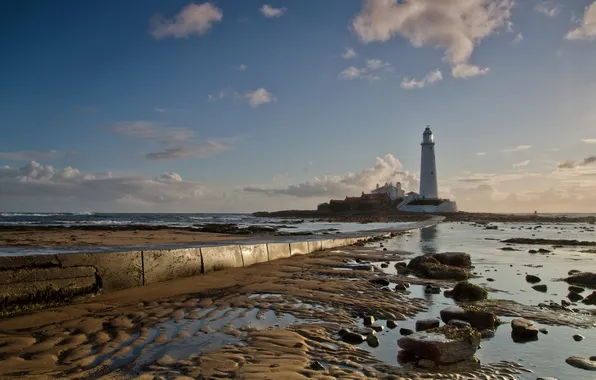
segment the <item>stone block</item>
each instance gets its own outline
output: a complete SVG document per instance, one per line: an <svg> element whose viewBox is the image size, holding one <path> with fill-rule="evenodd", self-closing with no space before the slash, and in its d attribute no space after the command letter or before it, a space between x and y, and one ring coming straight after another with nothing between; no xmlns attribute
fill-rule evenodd
<svg viewBox="0 0 596 380"><path fill-rule="evenodd" d="M4 310L10 310L19 305L26 304L44 304L50 302L59 302L74 296L89 294L94 294L99 287L94 276L85 276L87 277L64 278L51 280L23 282L4 285L0 285L0 303Z"/></svg>
<svg viewBox="0 0 596 380"><path fill-rule="evenodd" d="M292 256L294 255L301 254L299 255L307 254L313 251L309 250L309 246L308 242L293 242L291 243L290 244L290 253Z"/></svg>
<svg viewBox="0 0 596 380"><path fill-rule="evenodd" d="M199 248L187 248L183 249L159 250L147 250L143 251L144 274L144 285L155 283L162 282L174 279L200 275L203 270L201 253Z"/></svg>
<svg viewBox="0 0 596 380"><path fill-rule="evenodd" d="M334 241L333 239L328 239L326 240L321 240L322 248L322 250L326 250L330 249L335 248Z"/></svg>
<svg viewBox="0 0 596 380"><path fill-rule="evenodd" d="M242 255L244 267L259 263L266 262L269 260L267 246L267 244L254 244L250 245L241 245L240 248Z"/></svg>
<svg viewBox="0 0 596 380"><path fill-rule="evenodd" d="M42 267L58 266L61 264L58 260L55 255L38 255L34 256L4 256L0 257L0 269L17 268Z"/></svg>
<svg viewBox="0 0 596 380"><path fill-rule="evenodd" d="M203 267L204 273L231 268L239 268L243 267L243 260L239 245L225 245L227 246L205 247L201 248L201 253L203 261Z"/></svg>
<svg viewBox="0 0 596 380"><path fill-rule="evenodd" d="M68 254L60 254L56 256L63 268L82 266L91 266L96 269L96 273L100 278L103 291L111 291L125 289L143 285L142 260L142 251L131 251L129 252L88 253Z"/></svg>
<svg viewBox="0 0 596 380"><path fill-rule="evenodd" d="M289 243L268 243L267 246L269 258L270 261L279 259L288 258L291 256L290 245Z"/></svg>
<svg viewBox="0 0 596 380"><path fill-rule="evenodd" d="M322 241L318 240L314 241L309 241L308 243L310 252L314 252L323 250L322 245Z"/></svg>
<svg viewBox="0 0 596 380"><path fill-rule="evenodd" d="M94 277L96 272L94 268L90 266L84 266L80 267L74 267L66 268L54 267L42 268L38 267L9 269L5 270L0 270L0 285L13 284L17 284L23 282L48 281L62 279L85 277Z"/></svg>

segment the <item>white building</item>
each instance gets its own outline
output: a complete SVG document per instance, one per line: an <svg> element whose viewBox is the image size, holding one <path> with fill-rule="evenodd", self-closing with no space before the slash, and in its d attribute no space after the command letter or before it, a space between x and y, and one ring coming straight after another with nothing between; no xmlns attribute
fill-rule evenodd
<svg viewBox="0 0 596 380"><path fill-rule="evenodd" d="M401 198L405 198L405 191L401 187L401 183L397 181L395 185L386 182L384 186L380 187L378 183L375 189L370 192L373 194L380 195L387 194L392 201Z"/></svg>
<svg viewBox="0 0 596 380"><path fill-rule="evenodd" d="M434 212L457 212L457 206L455 202L447 199L439 199L435 154L435 146L434 137L429 126L424 131L421 146L420 187L420 195L413 192L408 193L404 200L397 207L400 211L433 213Z"/></svg>

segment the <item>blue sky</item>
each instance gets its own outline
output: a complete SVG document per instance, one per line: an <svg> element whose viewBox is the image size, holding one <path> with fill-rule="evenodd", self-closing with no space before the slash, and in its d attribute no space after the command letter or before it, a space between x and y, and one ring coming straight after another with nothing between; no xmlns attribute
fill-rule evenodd
<svg viewBox="0 0 596 380"><path fill-rule="evenodd" d="M378 182L399 180L416 191L421 132L430 123L437 141L438 171L442 195L455 198L462 209L485 211L534 211L596 211L596 196L590 186L596 184L596 164L587 159L596 155L596 4L591 0L547 1L484 0L438 2L427 0L232 1L194 2L172 0L122 1L22 1L3 1L0 40L4 58L0 63L0 171L0 211L253 211L257 209L312 207L323 200L357 194Z"/></svg>

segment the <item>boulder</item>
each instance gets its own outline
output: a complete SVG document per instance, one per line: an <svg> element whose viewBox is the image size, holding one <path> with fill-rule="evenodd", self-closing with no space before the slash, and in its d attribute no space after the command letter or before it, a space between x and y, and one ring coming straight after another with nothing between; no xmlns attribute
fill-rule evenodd
<svg viewBox="0 0 596 380"><path fill-rule="evenodd" d="M529 274L528 273L525 278L528 283L532 283L533 284L541 282L541 279L537 276Z"/></svg>
<svg viewBox="0 0 596 380"><path fill-rule="evenodd" d="M354 344L359 344L365 341L365 337L360 334L353 332L345 330L342 333L340 330L340 335L343 341L347 343Z"/></svg>
<svg viewBox="0 0 596 380"><path fill-rule="evenodd" d="M413 334L414 332L413 330L405 328L401 328L400 330L400 334L404 336L407 336Z"/></svg>
<svg viewBox="0 0 596 380"><path fill-rule="evenodd" d="M496 315L488 311L477 310L470 308L466 310L458 306L451 306L440 311L440 315L443 322L447 324L453 320L458 320L468 322L473 327L480 330L497 328L498 320Z"/></svg>
<svg viewBox="0 0 596 380"><path fill-rule="evenodd" d="M537 337L539 332L537 328L532 321L522 318L516 318L511 321L512 332L512 336L520 338L524 338L531 339Z"/></svg>
<svg viewBox="0 0 596 380"><path fill-rule="evenodd" d="M469 281L460 281L452 290L444 292L445 296L450 297L457 301L477 301L486 299L489 296L486 290L479 286L468 282Z"/></svg>
<svg viewBox="0 0 596 380"><path fill-rule="evenodd" d="M575 302L583 300L584 297L577 293L573 291L570 291L567 296L567 298L573 302Z"/></svg>
<svg viewBox="0 0 596 380"><path fill-rule="evenodd" d="M382 278L377 278L369 280L369 282L376 285L385 286L389 286L390 282L386 279Z"/></svg>
<svg viewBox="0 0 596 380"><path fill-rule="evenodd" d="M438 260L436 259L431 255L421 255L423 256L418 256L411 259L409 263L407 265L408 268L414 270L419 270L423 268L426 264L440 264Z"/></svg>
<svg viewBox="0 0 596 380"><path fill-rule="evenodd" d="M371 347L378 347L380 343L379 340L379 338L375 335L368 335L366 339L367 344Z"/></svg>
<svg viewBox="0 0 596 380"><path fill-rule="evenodd" d="M481 337L479 333L473 329L469 328L455 328L451 326L444 326L444 327L426 331L419 332L400 338L397 343L400 348L424 359L432 360L435 364L448 364L455 363L467 360L473 357L479 346Z"/></svg>
<svg viewBox="0 0 596 380"><path fill-rule="evenodd" d="M438 328L441 322L437 319L423 319L425 320L420 320L416 321L416 331L422 331L431 329L436 328Z"/></svg>
<svg viewBox="0 0 596 380"><path fill-rule="evenodd" d="M570 276L565 279L568 283L576 285L584 286L592 288L596 288L596 273L586 272L580 272L582 273L577 273Z"/></svg>
<svg viewBox="0 0 596 380"><path fill-rule="evenodd" d="M589 295L584 298L582 302L587 305L596 305L596 290Z"/></svg>
<svg viewBox="0 0 596 380"><path fill-rule="evenodd" d="M447 252L434 254L431 256L436 259L439 263L445 265L458 267L463 268L470 268L472 264L470 255L466 253L462 252Z"/></svg>
<svg viewBox="0 0 596 380"><path fill-rule="evenodd" d="M417 276L426 278L437 279L441 279L464 280L470 277L469 272L465 269L460 267L441 264L433 255L423 255L413 258L408 264L408 269L414 272Z"/></svg>
<svg viewBox="0 0 596 380"><path fill-rule="evenodd" d="M585 288L578 286L574 285L570 285L568 288L569 291L573 291L577 293L581 293L585 291Z"/></svg>
<svg viewBox="0 0 596 380"><path fill-rule="evenodd" d="M566 359L566 363L577 368L586 370L595 371L596 371L596 362L584 357L575 356L571 356Z"/></svg>
<svg viewBox="0 0 596 380"><path fill-rule="evenodd" d="M540 292L547 292L547 285L543 284L538 284L531 287L533 288L533 289Z"/></svg>
<svg viewBox="0 0 596 380"><path fill-rule="evenodd" d="M547 249L541 248L539 250L538 248L538 253L550 253L551 251Z"/></svg>
<svg viewBox="0 0 596 380"><path fill-rule="evenodd" d="M569 271L568 274L570 276L575 274L582 273L580 272L582 271L573 269Z"/></svg>

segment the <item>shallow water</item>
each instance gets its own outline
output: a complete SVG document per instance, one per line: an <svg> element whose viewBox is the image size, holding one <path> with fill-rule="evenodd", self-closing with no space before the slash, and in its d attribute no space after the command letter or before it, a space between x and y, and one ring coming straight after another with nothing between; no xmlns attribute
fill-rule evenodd
<svg viewBox="0 0 596 380"><path fill-rule="evenodd" d="M527 250L540 248L540 246L512 245L517 251L503 251L499 249L506 245L498 241L484 239L507 239L513 237L530 237L556 239L572 239L596 241L596 237L591 233L582 233L578 227L589 226L580 224L556 225L543 225L542 230L518 230L520 226L536 226L531 224L505 224L502 230L487 230L467 224L445 223L415 231L383 243L386 248L412 252L416 254L455 251L471 253L475 272L482 276L471 281L501 291L488 291L491 298L511 299L524 304L533 305L552 300L558 303L567 295L568 283L552 281L565 276L570 269L580 269L586 271L596 271L595 254L577 252L583 247L550 248L553 254L529 254ZM518 375L520 379L535 379L541 376L551 376L560 379L595 379L593 373L572 367L564 362L568 356L596 356L596 329L584 329L536 324L539 328L547 327L548 335L540 334L537 341L520 344L513 342L509 323L512 318L500 316L506 323L498 328L494 338L483 340L477 356L483 364L499 362L503 360L517 362L533 372ZM429 300L429 309L410 320L399 322L398 328L384 331L379 334L381 345L377 348L366 347L366 343L360 346L370 351L385 362L396 364L397 341L400 337L398 330L403 327L415 330L415 320L439 317L440 310L455 303L441 294L425 295L423 286L410 285L411 296ZM538 275L548 287L548 293L536 292L525 280L525 272ZM572 337L575 333L585 337L584 341L576 342ZM387 273L395 274L395 269L391 266L381 269ZM487 277L494 278L493 282L486 281ZM590 308L580 303L579 308ZM543 266L537 268L524 265ZM385 320L377 324L385 324ZM592 291L587 290L584 295Z"/></svg>

